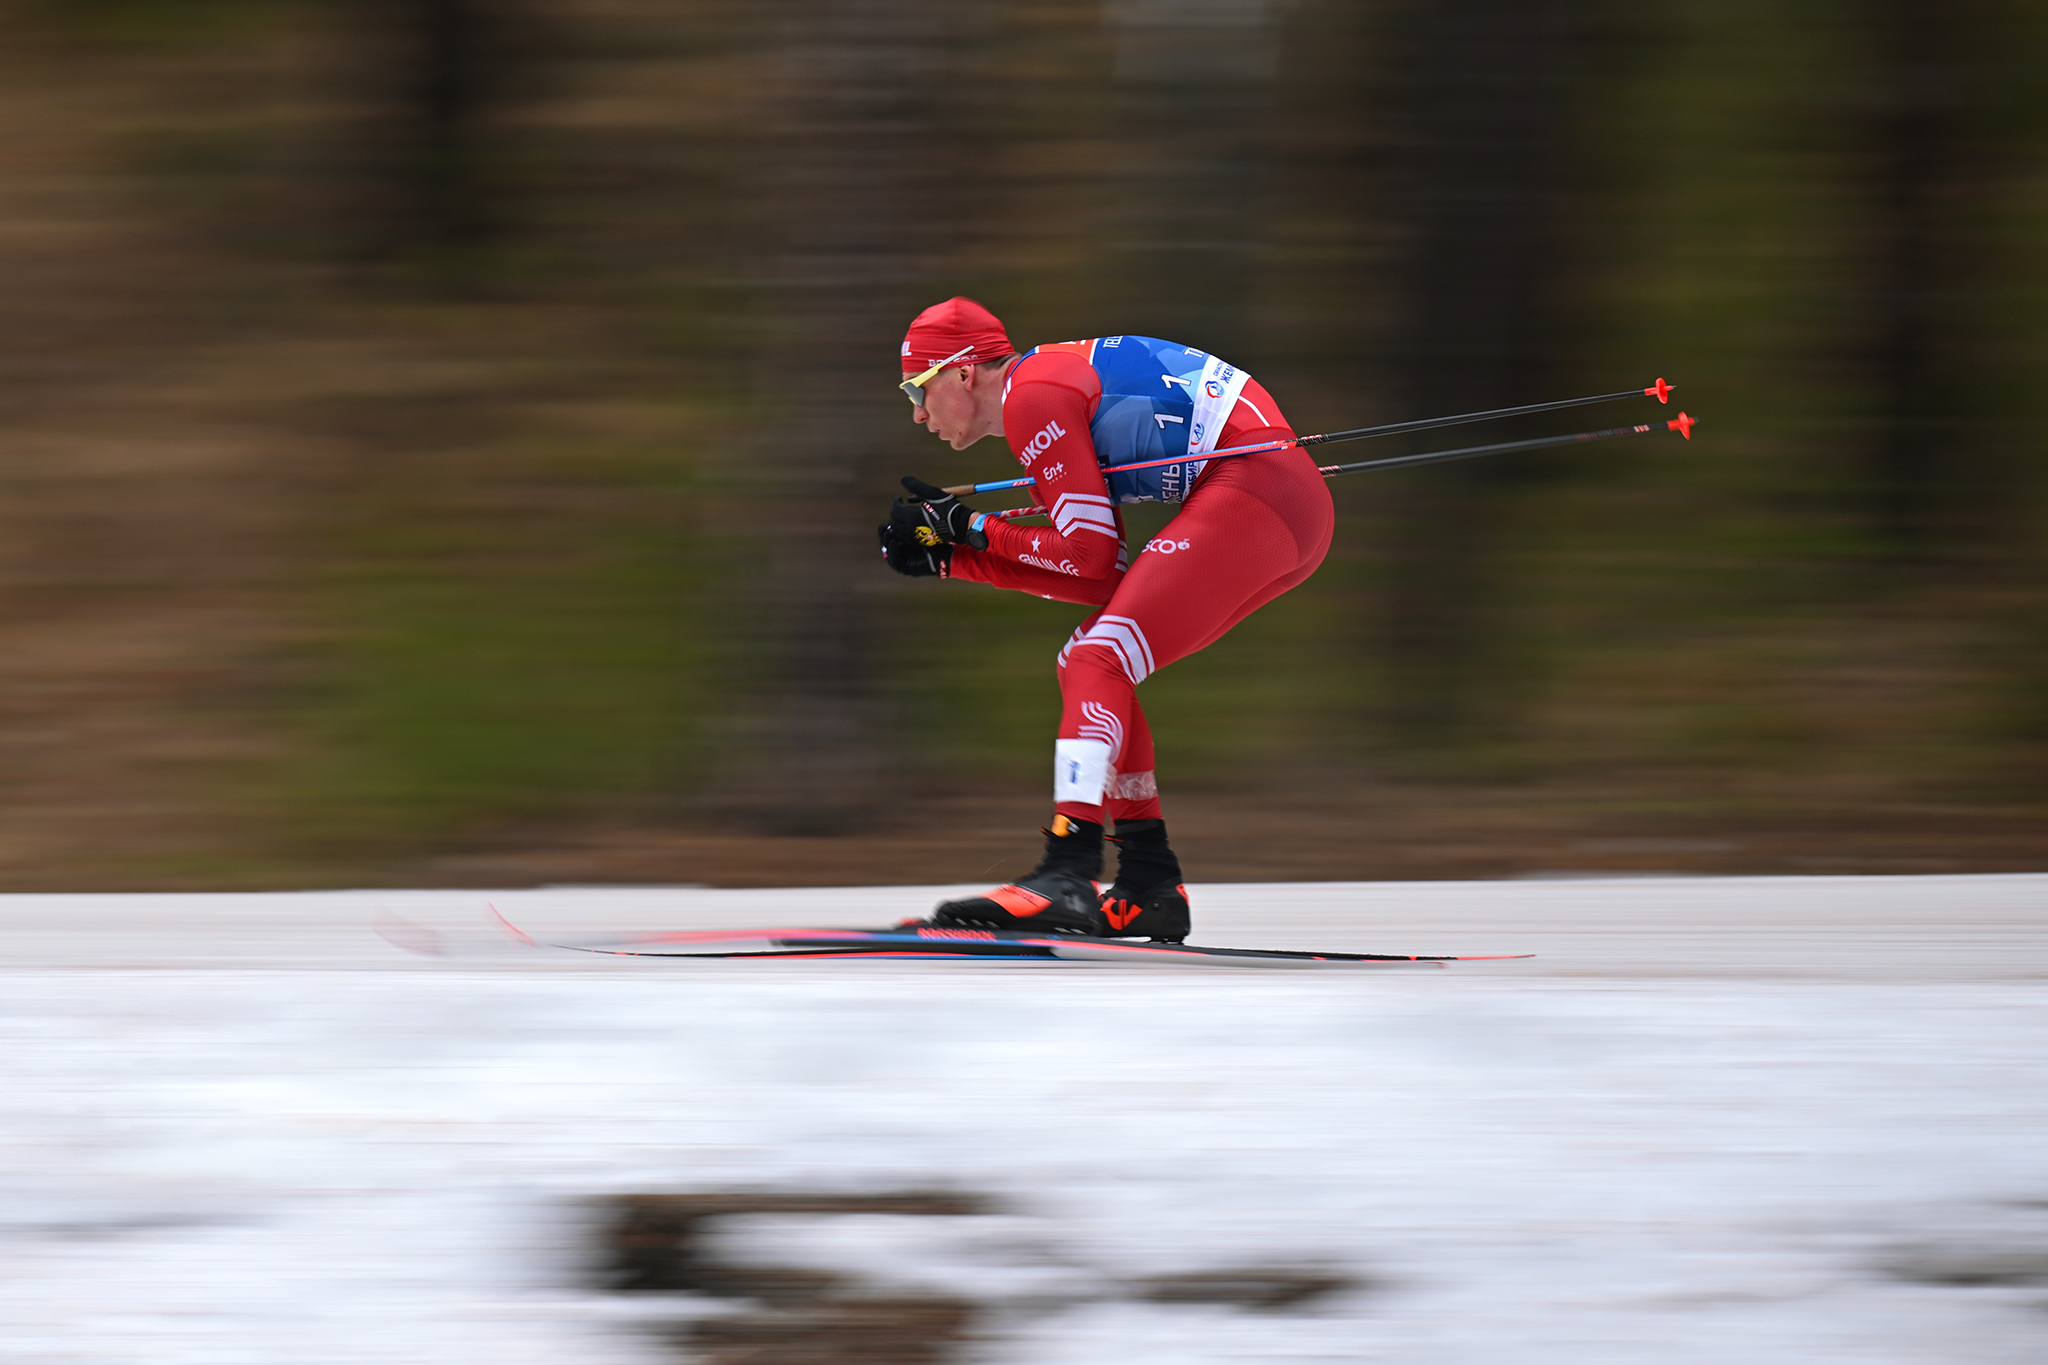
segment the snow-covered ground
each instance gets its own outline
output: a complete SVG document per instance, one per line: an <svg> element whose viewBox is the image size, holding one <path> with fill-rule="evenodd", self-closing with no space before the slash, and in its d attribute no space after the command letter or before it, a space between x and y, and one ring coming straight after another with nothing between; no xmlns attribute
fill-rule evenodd
<svg viewBox="0 0 2048 1365"><path fill-rule="evenodd" d="M593 1252L617 1194L824 1195L949 1189L987 1201L980 1214L764 1214L720 1220L711 1251L726 1262L831 1268L878 1295L903 1286L980 1303L966 1357L1038 1365L1271 1360L1577 1365L1617 1362L2039 1362L2048 1350L2048 875L1969 878L1668 879L1195 888L1200 941L1250 946L1542 955L1433 972L1301 972L973 963L671 963L498 949L482 926L487 899L536 934L801 923L871 925L928 905L943 888L770 891L557 888L530 892L0 897L0 1358L12 1363L367 1362L620 1365L687 1359L657 1328L681 1319L751 1311L734 1299L609 1292ZM1284 1310L1144 1300L1135 1281L1246 1267L1334 1274L1353 1286ZM408 956L371 930L394 916L476 956Z"/></svg>

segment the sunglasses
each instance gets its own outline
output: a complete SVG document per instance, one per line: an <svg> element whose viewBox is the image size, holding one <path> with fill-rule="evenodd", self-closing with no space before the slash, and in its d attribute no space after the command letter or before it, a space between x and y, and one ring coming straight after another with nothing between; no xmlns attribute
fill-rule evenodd
<svg viewBox="0 0 2048 1365"><path fill-rule="evenodd" d="M972 354L974 348L970 346L943 360L921 373L901 381L900 387L914 407L924 407L926 402L923 387L947 367Z"/></svg>

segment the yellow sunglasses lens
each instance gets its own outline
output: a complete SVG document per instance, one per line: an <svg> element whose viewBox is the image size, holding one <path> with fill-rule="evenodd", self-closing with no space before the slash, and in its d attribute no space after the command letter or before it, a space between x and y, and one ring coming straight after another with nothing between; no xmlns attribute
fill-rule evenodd
<svg viewBox="0 0 2048 1365"><path fill-rule="evenodd" d="M909 379L904 380L899 386L915 407L925 407L923 387L949 365L960 362L973 353L971 345L935 364L925 371Z"/></svg>
<svg viewBox="0 0 2048 1365"><path fill-rule="evenodd" d="M915 407L921 407L925 405L923 386L938 374L941 367L934 368L904 382L899 386Z"/></svg>

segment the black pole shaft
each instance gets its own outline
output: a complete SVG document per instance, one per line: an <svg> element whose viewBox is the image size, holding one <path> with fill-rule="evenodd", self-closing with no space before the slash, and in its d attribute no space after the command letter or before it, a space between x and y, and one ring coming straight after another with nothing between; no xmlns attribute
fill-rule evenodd
<svg viewBox="0 0 2048 1365"><path fill-rule="evenodd" d="M1691 426L1698 424L1682 412L1678 419L1661 422L1434 452L1430 452L1329 466L1318 466L1318 473L1325 478L1371 470L1452 461L1514 451L1594 442L1651 433L1660 430L1678 431L1688 439ZM1035 506L999 510L991 516L1010 518L1048 514L1048 508ZM1030 482L1019 479L1017 486Z"/></svg>
<svg viewBox="0 0 2048 1365"><path fill-rule="evenodd" d="M1435 418L1422 419L1299 438L1296 444L1304 446L1423 430L1612 401L1634 397L1650 396L1651 390L1636 389L1626 391ZM1675 391L1676 385L1665 385L1665 392Z"/></svg>
<svg viewBox="0 0 2048 1365"><path fill-rule="evenodd" d="M1339 465L1319 467L1319 473L1326 477L1380 469L1473 458L1492 454L1625 437L1667 429L1667 424L1660 422L1625 427L1450 450L1415 454Z"/></svg>
<svg viewBox="0 0 2048 1365"><path fill-rule="evenodd" d="M1470 415L1456 418L1429 419L1396 427L1359 429L1354 431L1290 438L1192 455L1171 457L1108 467L1100 471L1105 475L1179 464L1190 464L1411 429L1484 419L1509 413L1571 406L1629 396L1624 393ZM1632 435L1657 429L1654 424L1428 453L1336 466L1319 467L1323 475L1458 459L1494 453ZM1033 476L949 487L941 491L959 497L1035 485ZM1666 429L1681 430L1688 440L1693 421L1682 411L1677 419L1664 421Z"/></svg>

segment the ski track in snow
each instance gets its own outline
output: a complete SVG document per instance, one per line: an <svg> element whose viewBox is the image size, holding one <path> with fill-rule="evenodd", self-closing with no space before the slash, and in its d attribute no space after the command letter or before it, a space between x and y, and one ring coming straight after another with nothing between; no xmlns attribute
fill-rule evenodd
<svg viewBox="0 0 2048 1365"><path fill-rule="evenodd" d="M32 1365L341 1363L653 1365L685 1358L645 1327L730 1303L603 1292L591 1279L596 1200L620 1193L965 1191L994 1201L985 1216L744 1217L721 1225L722 1254L955 1293L987 1303L972 1359L1045 1365L1276 1360L1555 1365L1721 1362L2014 1365L2048 1359L2048 1273L1902 1275L1897 1268L1995 1257L2048 1267L2048 876L1524 882L1195 888L1199 942L1391 952L1538 952L1537 960L1393 974L967 963L680 963L513 949L483 927L487 899L535 934L792 923L874 925L931 903L945 888L753 892L659 889L0 898L0 1359ZM1104 1298L1111 1281L1261 1264L1336 1270L1362 1287L1280 1313ZM452 956L408 956L370 932L379 915L433 930Z"/></svg>

